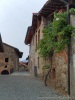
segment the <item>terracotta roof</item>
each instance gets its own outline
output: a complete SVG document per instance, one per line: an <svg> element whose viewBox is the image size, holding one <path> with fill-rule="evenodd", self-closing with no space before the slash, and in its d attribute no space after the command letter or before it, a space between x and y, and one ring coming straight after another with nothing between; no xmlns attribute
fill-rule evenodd
<svg viewBox="0 0 75 100"><path fill-rule="evenodd" d="M32 20L32 26L34 30L37 28L37 13L33 13Z"/></svg>
<svg viewBox="0 0 75 100"><path fill-rule="evenodd" d="M40 11L39 10L38 17L42 16L46 17L51 14L55 11L59 11L60 9L64 8L64 3L59 0L48 0L44 5Z"/></svg>
<svg viewBox="0 0 75 100"><path fill-rule="evenodd" d="M69 4L70 8L75 7L75 0L48 0L44 5L40 11L39 11L38 15L39 17L42 16L46 17L55 11L58 11L63 8L66 8L66 4L62 1L65 1Z"/></svg>
<svg viewBox="0 0 75 100"><path fill-rule="evenodd" d="M22 62L19 62L20 67L21 65L25 67L27 67L27 64L26 63L21 61Z"/></svg>
<svg viewBox="0 0 75 100"><path fill-rule="evenodd" d="M33 13L32 20L32 26L30 26L28 27L25 39L25 44L30 44L32 38L35 33L36 27L37 29L37 13Z"/></svg>
<svg viewBox="0 0 75 100"><path fill-rule="evenodd" d="M5 43L3 43L3 44L12 48L13 48L19 57L20 58L22 58L23 52L20 52L18 48L17 50L17 48L12 46Z"/></svg>
<svg viewBox="0 0 75 100"><path fill-rule="evenodd" d="M29 26L27 30L26 36L25 39L25 44L30 44L33 34L33 31L32 26Z"/></svg>
<svg viewBox="0 0 75 100"><path fill-rule="evenodd" d="M20 58L22 58L23 52L20 52L19 49L15 48L14 49L19 57Z"/></svg>

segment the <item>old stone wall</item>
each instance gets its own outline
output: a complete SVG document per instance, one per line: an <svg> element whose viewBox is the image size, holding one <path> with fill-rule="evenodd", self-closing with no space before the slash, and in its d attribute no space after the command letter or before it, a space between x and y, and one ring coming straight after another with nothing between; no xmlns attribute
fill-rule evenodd
<svg viewBox="0 0 75 100"><path fill-rule="evenodd" d="M13 47L12 49L12 47L5 44L3 44L4 50L4 52L2 54L0 51L0 72L4 69L8 69L9 73L11 69L15 70L19 70L18 69L19 58L14 49ZM8 60L6 63L5 59L9 59ZM8 65L7 66L7 67L4 66Z"/></svg>
<svg viewBox="0 0 75 100"><path fill-rule="evenodd" d="M15 52L14 59L15 57L14 61L15 59L14 63L15 61L15 65L14 69L15 71L19 71L19 58L17 54Z"/></svg>
<svg viewBox="0 0 75 100"><path fill-rule="evenodd" d="M61 52L56 54L54 53L52 57L52 60L50 60L51 66L50 67L51 69L49 75L47 79L47 84L60 91L65 94L69 93L68 92L68 56L66 48L65 50L64 50ZM44 75L47 75L48 71L49 70L45 70L44 73Z"/></svg>

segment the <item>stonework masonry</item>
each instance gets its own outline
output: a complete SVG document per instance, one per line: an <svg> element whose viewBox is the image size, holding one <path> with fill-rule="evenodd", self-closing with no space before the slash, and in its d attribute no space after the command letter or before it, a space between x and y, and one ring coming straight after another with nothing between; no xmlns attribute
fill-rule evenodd
<svg viewBox="0 0 75 100"><path fill-rule="evenodd" d="M5 44L3 44L4 50L4 52L2 54L0 51L0 73L4 70L8 70L9 74L11 70L16 71L18 71L19 64L18 66L19 62L19 57L15 51L14 48ZM6 62L6 60L7 60L7 61ZM5 68L5 66L6 66L6 67Z"/></svg>
<svg viewBox="0 0 75 100"><path fill-rule="evenodd" d="M68 91L68 59L67 50L65 50L61 52L56 54L53 54L52 60L52 64L51 68L50 77L48 79L48 84L52 86L56 89L58 89L65 94L66 93L67 95Z"/></svg>

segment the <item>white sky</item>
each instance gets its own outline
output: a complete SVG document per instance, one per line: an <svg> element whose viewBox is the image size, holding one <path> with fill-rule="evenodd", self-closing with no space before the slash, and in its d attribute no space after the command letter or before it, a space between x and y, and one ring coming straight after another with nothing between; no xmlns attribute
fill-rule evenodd
<svg viewBox="0 0 75 100"><path fill-rule="evenodd" d="M24 41L28 26L30 26L32 22L32 13L36 13L39 12L39 11L45 3L48 0L0 0L0 30L2 38L2 41L10 45L18 48L18 49L24 53L24 54L21 60L23 60L28 56L29 52L29 48L28 46L24 44Z"/></svg>

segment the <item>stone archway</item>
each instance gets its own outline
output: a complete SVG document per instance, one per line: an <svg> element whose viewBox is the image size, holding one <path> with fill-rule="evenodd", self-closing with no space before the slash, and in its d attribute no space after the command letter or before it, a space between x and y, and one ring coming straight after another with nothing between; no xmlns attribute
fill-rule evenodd
<svg viewBox="0 0 75 100"><path fill-rule="evenodd" d="M3 70L1 73L1 75L8 75L10 73L6 70Z"/></svg>

